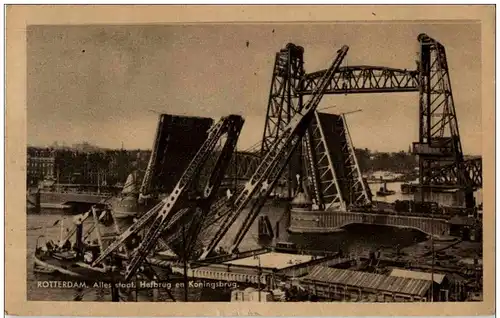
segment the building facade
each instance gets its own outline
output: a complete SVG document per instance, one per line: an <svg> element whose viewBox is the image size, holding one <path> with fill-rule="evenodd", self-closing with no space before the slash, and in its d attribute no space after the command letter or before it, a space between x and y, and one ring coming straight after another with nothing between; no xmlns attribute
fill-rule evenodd
<svg viewBox="0 0 500 318"><path fill-rule="evenodd" d="M27 152L27 182L28 186L35 186L44 180L51 179L60 184L71 184L112 186L119 185L124 183L129 173L135 170L143 170L147 167L150 150L102 150L84 151L72 149L60 149L28 147Z"/></svg>
<svg viewBox="0 0 500 318"><path fill-rule="evenodd" d="M28 186L32 186L37 185L39 181L46 179L54 178L56 171L56 154L53 149L43 148L35 148L29 147L27 153L27 164L26 168L27 178L27 182Z"/></svg>

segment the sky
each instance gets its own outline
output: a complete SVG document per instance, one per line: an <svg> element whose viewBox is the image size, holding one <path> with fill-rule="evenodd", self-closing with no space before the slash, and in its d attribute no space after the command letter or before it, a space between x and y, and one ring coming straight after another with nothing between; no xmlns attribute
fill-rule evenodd
<svg viewBox="0 0 500 318"><path fill-rule="evenodd" d="M338 48L345 44L351 47L343 65L373 65L415 70L418 34L425 33L441 42L446 48L454 98L463 148L466 154L481 154L481 43L480 24L361 23L324 24L231 24L119 26L28 26L27 37L27 88L28 144L36 146L50 145L54 142L72 144L86 141L102 147L113 148L142 149L151 148L159 113L211 117L215 119L228 114L241 114L246 120L239 140L238 149L245 149L259 142L262 137L275 54L289 42L303 46L306 73L328 68ZM330 95L324 97L319 108L333 107L323 111L335 113L363 110L347 116L350 133L355 147L381 151L406 151L411 143L418 140L418 93L400 93L347 95Z"/></svg>

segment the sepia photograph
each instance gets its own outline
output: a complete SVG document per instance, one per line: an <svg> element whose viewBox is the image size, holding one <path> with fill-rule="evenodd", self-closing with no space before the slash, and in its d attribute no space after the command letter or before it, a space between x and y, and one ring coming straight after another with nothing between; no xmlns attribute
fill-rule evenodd
<svg viewBox="0 0 500 318"><path fill-rule="evenodd" d="M483 252L495 256L484 249L483 194L483 155L493 149L484 149L484 78L485 56L482 47L485 35L480 20L391 20L380 21L276 22L26 24L25 159L25 211L15 211L16 218L25 217L26 300L30 302L194 302L222 302L237 305L264 303L482 303L485 299ZM487 210L487 223L495 216L492 197Z"/></svg>

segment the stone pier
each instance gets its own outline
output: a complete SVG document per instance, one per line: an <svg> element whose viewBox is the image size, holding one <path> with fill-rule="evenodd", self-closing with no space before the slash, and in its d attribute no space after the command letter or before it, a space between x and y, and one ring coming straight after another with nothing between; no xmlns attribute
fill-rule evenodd
<svg viewBox="0 0 500 318"><path fill-rule="evenodd" d="M351 224L373 224L417 229L427 234L438 235L449 235L450 227L448 220L443 218L435 218L420 216L402 215L378 213L355 212L335 211L306 211L302 209L292 209L290 213L290 224L289 231L293 233L326 233L338 231L342 227Z"/></svg>

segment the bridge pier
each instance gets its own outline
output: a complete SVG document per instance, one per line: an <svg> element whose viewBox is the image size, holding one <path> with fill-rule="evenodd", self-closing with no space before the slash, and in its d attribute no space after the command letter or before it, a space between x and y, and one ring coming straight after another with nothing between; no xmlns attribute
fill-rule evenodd
<svg viewBox="0 0 500 318"><path fill-rule="evenodd" d="M333 211L308 211L292 209L290 213L290 224L289 231L293 233L323 233L336 232L342 227L351 224L374 224L416 229L430 235L450 235L450 225L447 219L441 218L433 218L421 216L404 215L359 212Z"/></svg>
<svg viewBox="0 0 500 318"><path fill-rule="evenodd" d="M422 189L417 187L414 194L414 198L415 202L422 202L422 190L424 195L424 202L436 202L441 206L445 206L461 208L466 208L465 191L461 189L450 189L444 190L442 189L429 191L429 190Z"/></svg>

